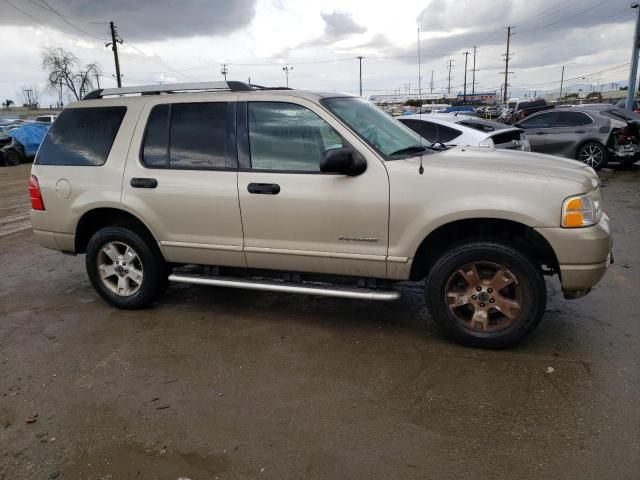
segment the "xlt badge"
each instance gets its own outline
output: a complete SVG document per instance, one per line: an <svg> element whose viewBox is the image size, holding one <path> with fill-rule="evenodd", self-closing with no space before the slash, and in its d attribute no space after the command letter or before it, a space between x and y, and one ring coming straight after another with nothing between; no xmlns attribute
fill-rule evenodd
<svg viewBox="0 0 640 480"><path fill-rule="evenodd" d="M370 237L348 236L344 235L340 235L339 237L338 235L338 240L344 241L365 242L376 242L380 239L378 238Z"/></svg>

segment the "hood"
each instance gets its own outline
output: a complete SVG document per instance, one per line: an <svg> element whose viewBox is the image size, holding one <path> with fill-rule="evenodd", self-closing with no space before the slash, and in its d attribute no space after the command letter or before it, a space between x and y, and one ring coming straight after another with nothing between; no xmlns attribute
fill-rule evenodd
<svg viewBox="0 0 640 480"><path fill-rule="evenodd" d="M594 170L581 162L560 157L536 153L502 149L493 149L477 147L458 147L432 155L424 156L423 161L427 163L437 163L444 167L454 167L477 170L485 173L498 172L505 172L563 179L590 186L594 188L599 184L599 180Z"/></svg>

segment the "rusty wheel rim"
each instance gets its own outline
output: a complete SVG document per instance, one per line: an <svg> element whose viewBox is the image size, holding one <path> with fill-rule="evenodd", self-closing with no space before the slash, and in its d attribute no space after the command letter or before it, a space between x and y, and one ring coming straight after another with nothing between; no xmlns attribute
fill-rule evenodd
<svg viewBox="0 0 640 480"><path fill-rule="evenodd" d="M468 329L479 332L493 332L505 329L520 318L523 308L523 289L518 279L510 270L503 266L492 262L474 262L465 265L455 271L448 279L445 290L445 300L448 308L455 320Z"/></svg>

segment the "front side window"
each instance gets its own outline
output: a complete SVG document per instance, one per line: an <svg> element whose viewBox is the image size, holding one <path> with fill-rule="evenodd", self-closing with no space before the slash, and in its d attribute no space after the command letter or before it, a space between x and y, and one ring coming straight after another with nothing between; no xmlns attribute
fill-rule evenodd
<svg viewBox="0 0 640 480"><path fill-rule="evenodd" d="M545 113L530 117L519 123L524 128L541 128L550 127L551 125L552 118L556 113Z"/></svg>
<svg viewBox="0 0 640 480"><path fill-rule="evenodd" d="M249 102L248 110L249 142L252 168L260 170L310 171L320 172L320 159L324 152L331 149L340 148L344 146L343 138L326 122L313 112L303 106L282 102Z"/></svg>
<svg viewBox="0 0 640 480"><path fill-rule="evenodd" d="M226 102L201 102L197 103L182 103L157 105L151 110L147 124L142 152L142 160L145 165L152 168L193 169L216 169L225 168L227 155L227 110L230 104Z"/></svg>
<svg viewBox="0 0 640 480"><path fill-rule="evenodd" d="M81 166L100 166L105 163L126 112L126 106L110 107L68 108L63 111L49 130L43 141L35 160L35 164L48 165Z"/></svg>
<svg viewBox="0 0 640 480"><path fill-rule="evenodd" d="M338 97L321 100L324 105L341 120L349 126L354 132L385 157L396 158L403 156L416 154L408 153L415 147L423 145L427 147L432 145L409 128L387 114L370 102L359 97Z"/></svg>

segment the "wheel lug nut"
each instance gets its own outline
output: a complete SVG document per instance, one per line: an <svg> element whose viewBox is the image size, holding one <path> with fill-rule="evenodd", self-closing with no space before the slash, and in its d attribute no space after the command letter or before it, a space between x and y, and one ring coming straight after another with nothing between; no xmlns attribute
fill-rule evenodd
<svg viewBox="0 0 640 480"><path fill-rule="evenodd" d="M485 304L484 303L480 303L480 307L485 307Z"/></svg>
<svg viewBox="0 0 640 480"><path fill-rule="evenodd" d="M476 295L472 295L472 297L471 297L474 301L475 299L476 301L477 297Z"/></svg>
<svg viewBox="0 0 640 480"><path fill-rule="evenodd" d="M116 261L116 265L119 265L119 261Z"/></svg>
<svg viewBox="0 0 640 480"><path fill-rule="evenodd" d="M487 291L488 293L492 293L493 291L493 289L492 288L488 288Z"/></svg>
<svg viewBox="0 0 640 480"><path fill-rule="evenodd" d="M130 272L127 270L125 270L125 274L128 274Z"/></svg>
<svg viewBox="0 0 640 480"><path fill-rule="evenodd" d="M122 265L125 266L126 266L126 262L123 262Z"/></svg>
<svg viewBox="0 0 640 480"><path fill-rule="evenodd" d="M476 289L479 293L482 289L482 288L481 286L477 286Z"/></svg>
<svg viewBox="0 0 640 480"><path fill-rule="evenodd" d="M491 303L495 303L495 299L493 298L492 298L488 301Z"/></svg>

